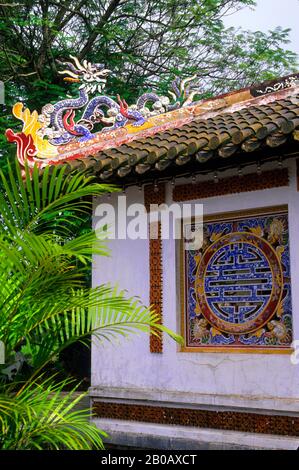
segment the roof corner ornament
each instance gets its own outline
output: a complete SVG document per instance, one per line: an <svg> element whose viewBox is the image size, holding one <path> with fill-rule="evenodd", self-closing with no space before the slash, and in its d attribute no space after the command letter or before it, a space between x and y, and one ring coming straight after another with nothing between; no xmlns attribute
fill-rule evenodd
<svg viewBox="0 0 299 470"><path fill-rule="evenodd" d="M81 63L77 57L70 56L71 62L57 62L64 68L58 73L64 76L64 81L79 84L78 96L74 98L64 99L54 104L46 104L39 115L36 110L31 113L29 109L23 110L23 103L16 103L13 108L13 115L24 123L22 132L15 134L10 128L6 132L7 140L17 143L17 157L22 167L26 160L30 166L36 163L41 165L54 163L58 156L65 150L67 145L74 142L82 143L90 140L100 133L116 130L124 126L141 129L149 127L148 121L151 117L181 108L190 105L200 90L192 83L197 79L196 75L183 80L176 78L172 83L172 90L168 91L169 96L160 96L155 93L143 93L134 105L129 105L118 95L116 100L104 94L107 79L111 71L101 64L93 64L85 60ZM75 116L79 111L80 117Z"/></svg>
<svg viewBox="0 0 299 470"><path fill-rule="evenodd" d="M277 92L284 89L290 88L294 86L298 86L299 82L299 79L298 74L296 74L287 77L281 80L275 80L269 81L269 84L263 84L265 85L261 88L254 88L254 92L256 96L265 95L271 93Z"/></svg>

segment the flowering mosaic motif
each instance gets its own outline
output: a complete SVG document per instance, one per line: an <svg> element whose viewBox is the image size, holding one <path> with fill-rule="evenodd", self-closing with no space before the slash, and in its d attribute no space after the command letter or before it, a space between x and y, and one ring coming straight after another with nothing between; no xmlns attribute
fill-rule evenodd
<svg viewBox="0 0 299 470"><path fill-rule="evenodd" d="M292 342L292 325L290 263L288 233L288 217L285 212L205 223L203 229L203 244L200 250L185 250L185 309L186 347L214 348L261 349L269 348L278 349L289 348ZM184 224L184 236L200 227Z"/></svg>

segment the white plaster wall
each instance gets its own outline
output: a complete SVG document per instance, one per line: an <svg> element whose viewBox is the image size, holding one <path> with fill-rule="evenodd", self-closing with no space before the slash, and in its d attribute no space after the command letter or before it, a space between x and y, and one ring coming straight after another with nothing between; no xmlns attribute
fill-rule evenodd
<svg viewBox="0 0 299 470"><path fill-rule="evenodd" d="M176 343L168 337L164 338L164 354L149 354L149 338L145 334L123 341L119 345L107 343L103 346L94 345L92 349L92 382L91 395L106 396L123 398L152 399L175 402L211 404L270 409L290 409L299 411L299 366L292 365L289 355L271 354L237 354L196 352L180 352ZM284 204L288 204L289 210L293 317L294 339L299 338L299 193L296 189L295 164L290 162L290 186L286 188L277 188L207 199L203 200L205 214L211 214ZM95 258L93 272L93 286L110 281L118 284L132 295L138 295L144 303L148 304L149 289L148 258L148 242L143 240L114 240L109 243L112 251L112 258ZM163 303L163 324L180 333L178 297L176 275L175 240L163 241L164 296ZM143 195L136 187L127 191L128 201L143 202ZM167 198L170 203L171 188L169 184Z"/></svg>

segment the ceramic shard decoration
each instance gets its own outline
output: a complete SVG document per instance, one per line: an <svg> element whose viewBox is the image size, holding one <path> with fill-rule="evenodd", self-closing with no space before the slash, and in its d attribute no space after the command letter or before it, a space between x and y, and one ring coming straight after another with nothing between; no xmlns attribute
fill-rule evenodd
<svg viewBox="0 0 299 470"><path fill-rule="evenodd" d="M279 349L291 347L292 339L292 317L290 267L288 233L288 217L285 212L209 222L204 223L204 240L202 248L196 251L185 250L185 305L186 343L187 347L214 348L228 347L242 349ZM184 232L190 231L190 227L185 225ZM191 229L196 229L195 224Z"/></svg>
<svg viewBox="0 0 299 470"><path fill-rule="evenodd" d="M54 164L60 161L62 155L65 160L77 157L82 151L82 147L88 147L94 144L104 144L96 148L101 150L109 139L123 138L124 134L114 132L126 127L125 135L131 134L155 127L156 123L153 117L188 106L198 93L198 89L194 84L195 76L183 80L176 78L172 83L172 90L168 91L169 96L161 96L152 92L142 94L134 105L130 105L118 95L114 98L103 94L110 71L101 64L93 64L85 60L81 63L76 57L71 56L72 62L58 62L65 68L58 73L65 75L64 80L71 83L78 83L78 95L73 98L64 99L53 104L44 105L40 114L36 111L31 112L20 103L15 104L13 111L14 116L23 122L22 132L14 133L10 128L5 132L9 141L17 143L17 156L22 167L26 162L31 166L37 163L41 168L46 164Z"/></svg>

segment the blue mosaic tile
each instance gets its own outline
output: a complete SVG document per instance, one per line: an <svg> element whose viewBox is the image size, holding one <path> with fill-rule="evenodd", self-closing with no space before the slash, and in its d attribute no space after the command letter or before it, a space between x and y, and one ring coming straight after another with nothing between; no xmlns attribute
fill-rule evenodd
<svg viewBox="0 0 299 470"><path fill-rule="evenodd" d="M281 349L289 348L292 342L292 320L289 239L288 234L288 217L286 213L277 213L225 221L210 222L204 223L204 238L203 247L196 251L185 251L185 283L186 289L185 304L186 343L187 347L225 347L250 349L267 348Z"/></svg>

